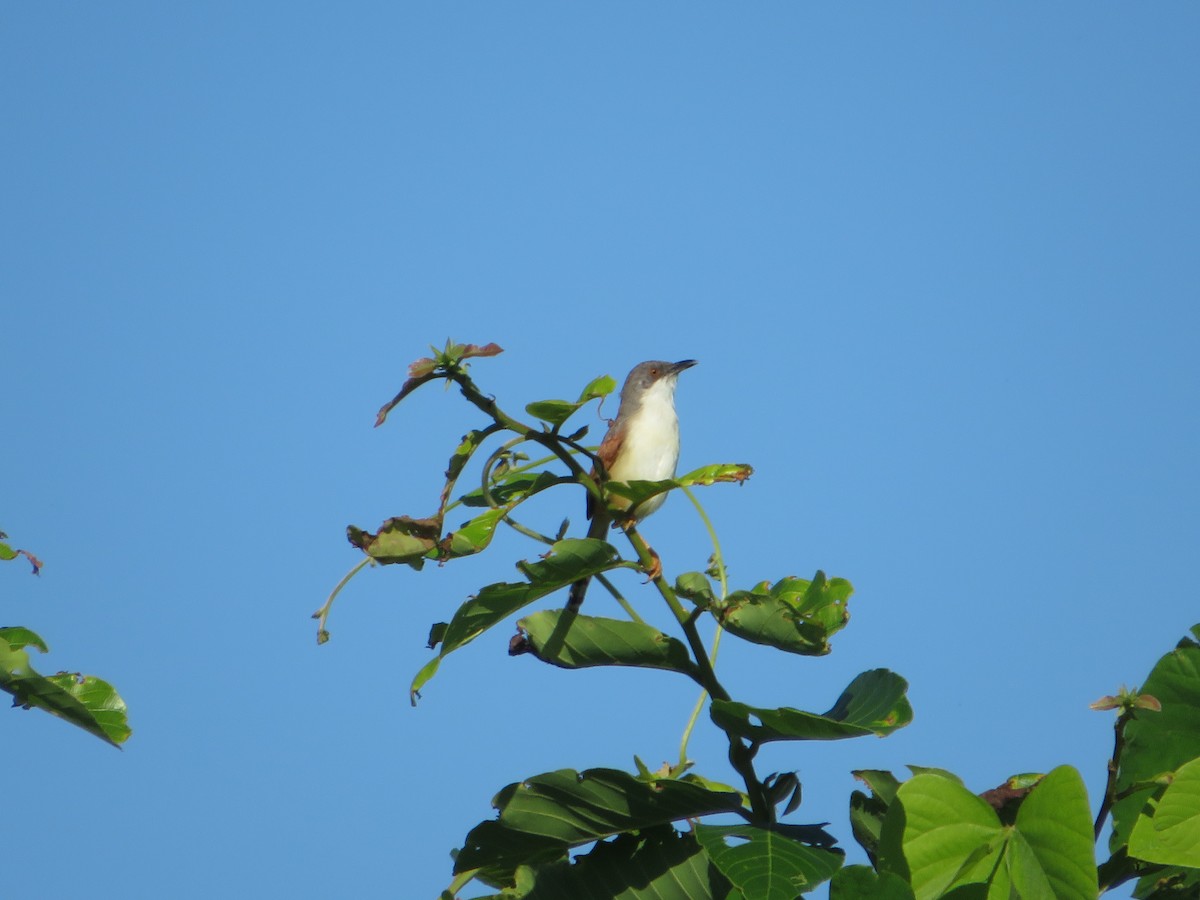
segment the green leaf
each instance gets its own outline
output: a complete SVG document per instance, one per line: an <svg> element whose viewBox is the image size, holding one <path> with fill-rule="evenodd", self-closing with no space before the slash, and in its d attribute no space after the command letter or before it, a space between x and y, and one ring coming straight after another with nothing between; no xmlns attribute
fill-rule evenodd
<svg viewBox="0 0 1200 900"><path fill-rule="evenodd" d="M1027 874L1035 868L1046 877L1055 898L1095 898L1098 892L1096 872L1093 827L1086 789L1078 772L1070 766L1059 766L1043 777L1023 801L1017 814L1015 828L1026 840L1037 866L1024 859L1020 867L1014 866L1014 872Z"/></svg>
<svg viewBox="0 0 1200 900"><path fill-rule="evenodd" d="M793 900L798 893L812 888L831 877L841 865L844 855L841 851L811 846L788 837L779 831L746 825L716 826L696 824L694 833L712 861L727 879L745 896L768 900ZM732 846L728 841L729 837L737 840Z"/></svg>
<svg viewBox="0 0 1200 900"><path fill-rule="evenodd" d="M675 591L677 595L694 603L701 608L708 609L717 601L710 581L704 573L696 572L689 572L680 575L676 580Z"/></svg>
<svg viewBox="0 0 1200 900"><path fill-rule="evenodd" d="M955 782L937 775L924 774L915 776L900 787L884 821L880 844L880 868L908 880L918 900L938 897L957 885L986 881L997 865L1003 842L1002 828L994 811L983 801Z"/></svg>
<svg viewBox="0 0 1200 900"><path fill-rule="evenodd" d="M473 430L464 435L460 443L449 461L445 475L445 481L440 498L438 512L435 517L439 522L443 520L444 514L456 481L472 456L486 438L503 428L497 422L485 428Z"/></svg>
<svg viewBox="0 0 1200 900"><path fill-rule="evenodd" d="M644 830L636 834L623 833L610 841L600 842L588 853L577 858L571 863L561 861L540 866L533 870L536 884L528 894L495 895L497 900L521 897L525 900L715 900L731 898L729 883L710 863L705 853L691 834L680 833L668 826Z"/></svg>
<svg viewBox="0 0 1200 900"><path fill-rule="evenodd" d="M450 533L438 543L436 558L440 560L459 558L481 552L490 544L498 525L510 511L511 507L506 506L489 510L470 520L458 529Z"/></svg>
<svg viewBox="0 0 1200 900"><path fill-rule="evenodd" d="M1196 900L1200 895L1200 869L1173 867L1164 869L1156 867L1154 872L1140 878L1132 896L1138 900Z"/></svg>
<svg viewBox="0 0 1200 900"><path fill-rule="evenodd" d="M849 621L847 602L854 589L849 582L841 578L827 579L823 572L818 571L812 581L791 577L782 580L773 585L763 582L750 591L733 591L716 614L723 627L735 635L752 642L803 655L824 655L830 651L829 638Z"/></svg>
<svg viewBox="0 0 1200 900"><path fill-rule="evenodd" d="M15 651L31 646L43 653L49 652L49 648L41 637L30 629L22 627L0 627L0 641L7 643L10 650Z"/></svg>
<svg viewBox="0 0 1200 900"><path fill-rule="evenodd" d="M563 668L573 669L605 665L630 666L663 669L679 672L695 679L699 677L685 644L644 623L581 615L564 609L539 611L518 621L518 626L525 634L529 651L544 661Z"/></svg>
<svg viewBox="0 0 1200 900"><path fill-rule="evenodd" d="M545 400L528 403L525 408L527 413L546 422L556 428L560 426L584 404L560 400Z"/></svg>
<svg viewBox="0 0 1200 900"><path fill-rule="evenodd" d="M1146 804L1160 788L1154 785L1154 779L1161 774L1175 771L1196 757L1200 741L1200 647L1186 638L1177 648L1159 659L1139 693L1152 695L1161 702L1162 712L1139 711L1125 729L1125 745L1121 756L1115 794L1130 793L1114 803L1112 811L1113 827L1109 848L1115 853L1128 843L1133 828Z"/></svg>
<svg viewBox="0 0 1200 900"><path fill-rule="evenodd" d="M986 896L976 885L987 885L986 897L1058 900L1094 900L1098 894L1090 812L1082 779L1072 767L1062 766L1047 774L1023 801L1013 826L1003 826L992 807L955 781L936 774L919 774L900 787L885 817L880 844L880 869L908 879L918 900L946 897Z"/></svg>
<svg viewBox="0 0 1200 900"><path fill-rule="evenodd" d="M581 773L566 769L532 777L507 786L491 801L499 813L498 819L481 822L469 833L455 860L455 873L480 868L515 870L518 865L539 863L561 858L567 849L627 832L710 814L740 810L740 794L712 792L686 782L666 780L648 784L627 773L609 769L591 769Z"/></svg>
<svg viewBox="0 0 1200 900"><path fill-rule="evenodd" d="M720 482L740 483L749 478L753 472L752 467L746 464L714 464L697 469L679 478L656 481L635 480L627 483L610 481L605 484L606 490L630 501L629 506L636 506L650 498L677 488L692 486L705 486Z"/></svg>
<svg viewBox="0 0 1200 900"><path fill-rule="evenodd" d="M18 556L18 553L5 543L0 542L0 560L6 561L14 559Z"/></svg>
<svg viewBox="0 0 1200 900"><path fill-rule="evenodd" d="M850 818L853 835L873 864L878 865L878 848L883 822L890 804L894 799L900 783L890 772L879 770L856 770L851 773L867 785L871 791L870 795L857 790L852 792L850 800Z"/></svg>
<svg viewBox="0 0 1200 900"><path fill-rule="evenodd" d="M523 563L518 566L528 579L528 583L498 583L486 586L479 593L462 604L448 624L442 638L442 646L437 658L424 666L413 681L410 692L414 701L421 688L437 671L440 660L527 605L582 578L601 573L624 564L615 548L599 539L565 539L554 544L546 557L534 563Z"/></svg>
<svg viewBox="0 0 1200 900"><path fill-rule="evenodd" d="M787 708L772 709L751 707L738 702L715 700L710 704L710 716L719 728L757 743L781 740L834 740L874 734L884 736L909 723L912 718L912 709L905 696L907 681L886 669L877 669L860 674L845 690L831 709L823 715Z"/></svg>
<svg viewBox="0 0 1200 900"><path fill-rule="evenodd" d="M14 696L14 705L29 708L37 707L65 720L117 747L131 735L131 729L127 726L126 705L111 684L93 676L82 676L65 673L44 677L33 670L25 647L34 647L45 653L46 645L38 635L26 628L15 627L0 629L0 689Z"/></svg>
<svg viewBox="0 0 1200 900"><path fill-rule="evenodd" d="M1129 854L1139 859L1160 864L1200 869L1200 757L1185 764L1175 772L1169 784L1156 804L1149 804L1134 826L1129 840Z"/></svg>
<svg viewBox="0 0 1200 900"><path fill-rule="evenodd" d="M885 872L877 873L868 866L857 865L843 868L834 875L830 887L830 900L915 900L912 890L904 880L893 874Z"/></svg>
<svg viewBox="0 0 1200 900"><path fill-rule="evenodd" d="M506 505L526 498L555 485L570 480L546 471L521 471L502 475L494 479L489 486L489 492L493 502L499 505ZM460 496L460 502L469 507L479 507L490 506L481 488Z"/></svg>
<svg viewBox="0 0 1200 900"><path fill-rule="evenodd" d="M526 410L529 414L549 424L556 430L580 408L591 400L606 396L616 388L616 382L609 376L605 375L593 380L583 389L577 402L572 402L561 400L547 400L534 402L527 405Z"/></svg>
<svg viewBox="0 0 1200 900"><path fill-rule="evenodd" d="M617 385L616 381L609 375L603 375L594 379L586 385L579 397L579 403L585 403L593 399L601 398L609 395L616 389Z"/></svg>

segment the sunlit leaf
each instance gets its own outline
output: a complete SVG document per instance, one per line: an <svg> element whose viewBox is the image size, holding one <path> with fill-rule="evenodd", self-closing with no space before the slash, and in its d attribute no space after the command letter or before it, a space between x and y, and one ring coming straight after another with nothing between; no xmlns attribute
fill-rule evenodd
<svg viewBox="0 0 1200 900"><path fill-rule="evenodd" d="M1129 841L1129 853L1140 860L1167 865L1200 868L1200 759L1194 759L1177 770L1160 798L1154 803L1148 804L1134 826Z"/></svg>
<svg viewBox="0 0 1200 900"><path fill-rule="evenodd" d="M615 390L617 385L616 381L610 375L602 375L589 382L581 392L579 398L579 403L585 403L591 400L607 396Z"/></svg>
<svg viewBox="0 0 1200 900"><path fill-rule="evenodd" d="M1003 826L992 807L955 781L935 774L918 774L899 788L885 818L880 844L880 868L908 880L917 900L930 900L944 896L985 896L969 886L986 884L988 897L1046 898L1050 900L1094 900L1098 894L1090 812L1082 780L1075 770L1064 765L1047 774L1024 800L1013 826Z"/></svg>
<svg viewBox="0 0 1200 900"><path fill-rule="evenodd" d="M769 709L752 707L739 702L714 700L710 706L710 714L714 722L723 729L757 743L781 740L834 740L875 734L882 736L908 724L912 718L912 709L905 695L907 683L902 677L885 669L876 669L861 674L848 686L829 711L821 715L788 708Z"/></svg>
<svg viewBox="0 0 1200 900"><path fill-rule="evenodd" d="M765 582L748 591L741 590L731 593L722 606L714 611L722 625L731 633L748 641L803 655L824 655L830 651L829 638L849 621L847 603L853 589L849 582L842 578L827 579L823 572L818 572L811 581L790 576L772 585Z"/></svg>
<svg viewBox="0 0 1200 900"><path fill-rule="evenodd" d="M546 400L533 402L526 406L526 411L531 415L549 424L555 428L559 427L579 409L591 400L605 396L615 389L616 383L611 377L606 375L593 380L584 388L576 402L561 400Z"/></svg>
<svg viewBox="0 0 1200 900"><path fill-rule="evenodd" d="M49 648L41 637L30 629L22 627L1 627L0 632L0 641L8 645L10 650L15 651L31 646L43 653L49 652Z"/></svg>
<svg viewBox="0 0 1200 900"><path fill-rule="evenodd" d="M33 647L43 652L47 649L44 641L35 633L24 627L0 628L0 688L13 696L15 706L36 707L56 715L117 747L132 734L127 724L126 705L111 685L93 676L84 676L62 673L46 677L38 674L31 665L26 647Z"/></svg>
<svg viewBox="0 0 1200 900"><path fill-rule="evenodd" d="M1060 766L1045 775L1024 799L1017 814L1015 829L1026 841L1035 860L1023 860L1020 867L1013 866L1014 882L1021 885L1023 876L1032 880L1034 871L1042 874L1051 887L1053 897L1063 900L1090 900L1098 895L1091 814L1085 786L1078 772L1070 766Z"/></svg>
<svg viewBox="0 0 1200 900"><path fill-rule="evenodd" d="M582 404L559 400L546 400L529 403L525 408L527 413L550 424L555 427L559 426L578 410Z"/></svg>
<svg viewBox="0 0 1200 900"><path fill-rule="evenodd" d="M627 483L619 482L607 482L605 489L630 501L630 506L635 506L654 496L680 487L705 486L720 482L740 483L749 478L753 472L752 466L744 464L716 464L699 468L681 477L657 481L635 480Z"/></svg>
<svg viewBox="0 0 1200 900"><path fill-rule="evenodd" d="M539 611L518 621L518 627L524 632L528 650L540 659L560 667L571 669L607 665L643 667L672 670L698 679L698 675L685 644L651 626L636 622L582 615L563 609Z"/></svg>
<svg viewBox="0 0 1200 900"><path fill-rule="evenodd" d="M511 511L509 506L491 509L470 520L458 529L450 533L438 544L436 558L440 560L458 558L481 552L490 544L499 523Z"/></svg>
<svg viewBox="0 0 1200 900"><path fill-rule="evenodd" d="M812 846L790 838L779 829L758 828L748 825L715 826L698 824L694 828L697 839L720 871L744 896L768 900L792 900L802 891L808 890L828 879L841 865L844 855L841 851Z"/></svg>
<svg viewBox="0 0 1200 900"><path fill-rule="evenodd" d="M1125 745L1121 756L1116 787L1117 799L1112 808L1113 829L1109 847L1114 853L1127 843L1133 828L1148 801L1161 789L1152 781L1160 774L1175 771L1196 757L1200 742L1200 646L1186 637L1178 647L1160 659L1140 689L1140 693L1153 695L1161 705L1161 712L1139 710L1125 728Z"/></svg>
<svg viewBox="0 0 1200 900"><path fill-rule="evenodd" d="M694 603L702 608L708 608L715 603L715 597L711 583L705 574L698 572L688 572L676 577L675 591L677 595Z"/></svg>

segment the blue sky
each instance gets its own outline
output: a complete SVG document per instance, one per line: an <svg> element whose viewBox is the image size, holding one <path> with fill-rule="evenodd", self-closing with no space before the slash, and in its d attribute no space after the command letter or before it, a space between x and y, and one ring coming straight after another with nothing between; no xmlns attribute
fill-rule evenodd
<svg viewBox="0 0 1200 900"><path fill-rule="evenodd" d="M481 418L456 395L427 387L373 430L374 412L402 383L406 364L449 337L506 348L472 371L512 411L652 358L701 360L679 383L684 470L715 461L754 463L749 484L704 491L737 586L822 570L855 583L851 623L826 659L793 658L726 639L718 668L735 697L823 711L857 672L884 665L909 678L916 721L891 739L768 748L765 769L798 769L806 790L798 821L827 821L858 860L845 817L852 769L944 765L983 791L1013 773L1077 765L1097 805L1112 722L1087 703L1141 678L1200 616L1192 577L1200 526L1197 246L1200 242L1200 10L1193 4L391 4L7 4L0 13L0 353L6 382L0 527L46 562L38 581L11 564L2 573L5 620L37 629L52 646L42 670L81 669L110 679L128 700L135 735L120 753L43 715L7 713L9 890L15 896L433 896L449 879L449 856L501 786L539 771L672 759L695 693L690 683L663 673L564 672L503 654L511 629L501 627L450 659L412 710L406 685L425 660L427 627L539 549L505 534L489 554L441 569L365 571L342 596L320 649L309 614L356 559L343 527L433 510L448 452ZM702 567L709 547L689 503L676 497L643 528L671 573ZM690 749L701 773L729 779L718 733L702 725ZM541 525L582 518L581 498L563 491L534 512ZM629 582L638 606L661 618L655 596Z"/></svg>

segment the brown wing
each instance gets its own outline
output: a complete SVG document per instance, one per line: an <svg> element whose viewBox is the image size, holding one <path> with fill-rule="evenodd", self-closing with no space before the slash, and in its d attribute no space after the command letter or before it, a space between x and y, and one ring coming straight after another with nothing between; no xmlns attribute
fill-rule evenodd
<svg viewBox="0 0 1200 900"><path fill-rule="evenodd" d="M624 438L624 428L619 428L615 423L610 426L597 451L596 455L605 468L605 477L608 476L616 460ZM587 497L587 518L592 519L595 501L590 492ZM590 474L594 479L598 475L594 466Z"/></svg>

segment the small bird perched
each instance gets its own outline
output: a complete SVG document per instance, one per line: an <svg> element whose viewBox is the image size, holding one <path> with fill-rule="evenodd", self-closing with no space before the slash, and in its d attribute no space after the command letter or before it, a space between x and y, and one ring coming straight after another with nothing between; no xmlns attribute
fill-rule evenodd
<svg viewBox="0 0 1200 900"><path fill-rule="evenodd" d="M622 389L619 408L596 454L603 466L607 480L623 482L639 480L657 481L674 477L680 450L678 419L674 405L674 395L679 374L697 363L694 359L679 362L647 361L635 366L628 376ZM611 523L607 509L597 506L589 493L587 512L592 521L588 537L603 539ZM667 495L663 493L646 500L627 513L629 519L635 521L651 514L662 505ZM582 579L572 584L566 608L577 610L582 602L590 579ZM613 496L608 502L611 507L621 510L628 508L629 501Z"/></svg>

